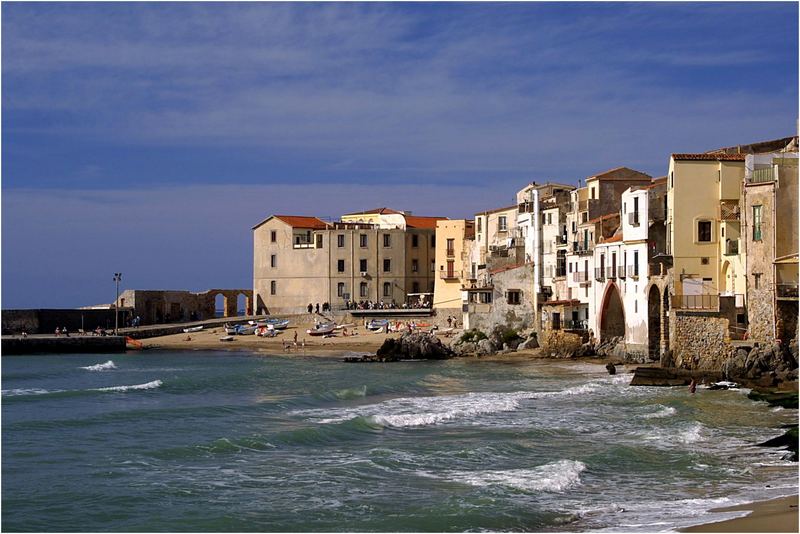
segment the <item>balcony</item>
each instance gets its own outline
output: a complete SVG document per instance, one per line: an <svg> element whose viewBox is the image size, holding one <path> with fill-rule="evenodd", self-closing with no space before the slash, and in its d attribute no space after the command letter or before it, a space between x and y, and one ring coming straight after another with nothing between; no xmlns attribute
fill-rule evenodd
<svg viewBox="0 0 800 534"><path fill-rule="evenodd" d="M518 213L533 213L534 211L534 204L531 202L524 202L519 204L518 205Z"/></svg>
<svg viewBox="0 0 800 534"><path fill-rule="evenodd" d="M698 295L673 295L671 298L671 308L678 310L715 311L719 311L719 295L711 294L700 294Z"/></svg>
<svg viewBox="0 0 800 534"><path fill-rule="evenodd" d="M560 246L567 245L568 241L568 238L566 234L564 234L556 236L556 242L558 246Z"/></svg>
<svg viewBox="0 0 800 534"><path fill-rule="evenodd" d="M724 254L729 256L734 255L739 255L739 240L737 239L735 240L729 240L725 242L725 250Z"/></svg>
<svg viewBox="0 0 800 534"><path fill-rule="evenodd" d="M616 278L616 268L612 266L608 267L606 267L606 278L610 280L612 280Z"/></svg>
<svg viewBox="0 0 800 534"><path fill-rule="evenodd" d="M740 221L741 211L738 200L721 200L719 207L719 216L721 221Z"/></svg>
<svg viewBox="0 0 800 534"><path fill-rule="evenodd" d="M573 275L573 282L582 284L588 282L589 280L588 272L583 272L577 271L572 273Z"/></svg>
<svg viewBox="0 0 800 534"><path fill-rule="evenodd" d="M775 181L775 168L771 166L763 168L754 169L752 174L748 180L748 183L765 183Z"/></svg>
<svg viewBox="0 0 800 534"><path fill-rule="evenodd" d="M586 242L573 242L572 247L572 253L581 256L593 255L593 244Z"/></svg>
<svg viewBox="0 0 800 534"><path fill-rule="evenodd" d="M595 268L595 280L600 281L605 281L605 269L601 267L599 268Z"/></svg>
<svg viewBox="0 0 800 534"><path fill-rule="evenodd" d="M560 325L562 329L567 330L588 330L588 320L569 320L562 320Z"/></svg>
<svg viewBox="0 0 800 534"><path fill-rule="evenodd" d="M461 277L461 271L439 270L439 278L443 280L459 280Z"/></svg>
<svg viewBox="0 0 800 534"><path fill-rule="evenodd" d="M639 270L638 265L628 265L627 268L627 276L630 278L635 279L635 280L639 278Z"/></svg>
<svg viewBox="0 0 800 534"><path fill-rule="evenodd" d="M447 248L446 251L446 256L449 257L453 257L455 256L455 252L454 248Z"/></svg>
<svg viewBox="0 0 800 534"><path fill-rule="evenodd" d="M638 227L640 224L640 215L638 211L635 211L628 214L628 219L629 225Z"/></svg>
<svg viewBox="0 0 800 534"><path fill-rule="evenodd" d="M780 283L775 285L775 289L776 297L780 299L787 299L798 300L798 283Z"/></svg>
<svg viewBox="0 0 800 534"><path fill-rule="evenodd" d="M626 277L626 270L625 266L618 266L617 269L617 277L621 279L625 279Z"/></svg>

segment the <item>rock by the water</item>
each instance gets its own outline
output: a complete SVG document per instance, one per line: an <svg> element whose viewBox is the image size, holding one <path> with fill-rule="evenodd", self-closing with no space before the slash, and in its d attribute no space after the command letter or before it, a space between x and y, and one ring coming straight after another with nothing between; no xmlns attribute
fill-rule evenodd
<svg viewBox="0 0 800 534"><path fill-rule="evenodd" d="M606 366L606 368L609 374L611 375L615 375L616 373L616 367L613 363L609 362Z"/></svg>
<svg viewBox="0 0 800 534"><path fill-rule="evenodd" d="M412 333L404 333L400 338L389 338L385 340L383 344L376 353L379 360L384 361L394 361L408 359L448 359L455 355L452 349L443 343L437 336L426 332L414 332Z"/></svg>

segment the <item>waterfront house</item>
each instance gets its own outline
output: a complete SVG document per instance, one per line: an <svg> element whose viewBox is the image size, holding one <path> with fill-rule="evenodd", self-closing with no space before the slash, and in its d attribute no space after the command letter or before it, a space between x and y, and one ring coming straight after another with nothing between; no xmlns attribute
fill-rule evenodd
<svg viewBox="0 0 800 534"><path fill-rule="evenodd" d="M433 306L438 316L442 317L453 316L459 323L463 321L462 312L462 288L468 285L477 279L477 265L471 262L471 252L475 234L475 225L473 220L457 219L455 220L438 220L436 226L436 241L439 245L435 250L435 263L437 270L433 301Z"/></svg>

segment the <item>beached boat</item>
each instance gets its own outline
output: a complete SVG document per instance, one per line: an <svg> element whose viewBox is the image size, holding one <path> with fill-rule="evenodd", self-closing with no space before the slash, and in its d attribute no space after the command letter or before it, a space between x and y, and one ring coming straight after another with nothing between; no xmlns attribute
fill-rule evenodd
<svg viewBox="0 0 800 534"><path fill-rule="evenodd" d="M237 334L240 335L253 335L257 331L258 327L257 325L238 325Z"/></svg>
<svg viewBox="0 0 800 534"><path fill-rule="evenodd" d="M371 330L378 330L382 329L389 324L389 321L385 319L373 319L365 326Z"/></svg>
<svg viewBox="0 0 800 534"><path fill-rule="evenodd" d="M195 332L199 331L203 329L203 326L201 325L199 326L184 328L183 331L184 333L188 333Z"/></svg>
<svg viewBox="0 0 800 534"><path fill-rule="evenodd" d="M269 319L264 322L266 326L267 325L272 325L274 329L279 330L286 329L290 322L288 319Z"/></svg>
<svg viewBox="0 0 800 534"><path fill-rule="evenodd" d="M307 330L307 334L314 336L321 336L330 334L334 332L336 327L335 323L331 323L327 324L322 323L317 325L313 328Z"/></svg>
<svg viewBox="0 0 800 534"><path fill-rule="evenodd" d="M233 335L227 335L219 338L219 341L224 342L230 342L235 340L233 339L235 339Z"/></svg>
<svg viewBox="0 0 800 534"><path fill-rule="evenodd" d="M225 333L228 335L235 335L238 333L238 329L240 325L227 325L227 323L224 327Z"/></svg>
<svg viewBox="0 0 800 534"><path fill-rule="evenodd" d="M275 337L278 333L276 329L271 325L265 325L259 326L255 333L255 335L263 337Z"/></svg>
<svg viewBox="0 0 800 534"><path fill-rule="evenodd" d="M344 324L337 324L335 327L336 330L340 330L346 328L351 328L355 327L355 324L353 323L348 323Z"/></svg>

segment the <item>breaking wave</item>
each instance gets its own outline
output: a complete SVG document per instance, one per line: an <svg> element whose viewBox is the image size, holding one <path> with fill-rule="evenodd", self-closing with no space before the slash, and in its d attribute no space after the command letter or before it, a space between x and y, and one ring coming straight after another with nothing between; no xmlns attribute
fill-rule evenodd
<svg viewBox="0 0 800 534"><path fill-rule="evenodd" d="M87 366L80 368L89 371L104 371L113 369L117 368L113 361L110 360L104 363Z"/></svg>
<svg viewBox="0 0 800 534"><path fill-rule="evenodd" d="M53 390L53 391L37 388L17 388L19 389L2 390L2 396L20 396L39 395L43 395L53 393L58 393L64 390Z"/></svg>
<svg viewBox="0 0 800 534"><path fill-rule="evenodd" d="M669 417L675 414L677 410L673 407L671 407L660 405L655 405L662 408L655 412L643 415L644 418L660 418Z"/></svg>
<svg viewBox="0 0 800 534"><path fill-rule="evenodd" d="M93 391L102 391L106 392L110 391L119 392L123 392L131 390L145 390L159 388L162 384L162 380L155 380L144 384L133 385L127 386L116 386L101 388L94 388Z"/></svg>
<svg viewBox="0 0 800 534"><path fill-rule="evenodd" d="M561 493L581 483L580 474L587 468L583 462L572 460L560 460L530 469L521 469L499 470L472 472L455 472L447 476L448 479L476 486L504 486L532 492L552 492Z"/></svg>

